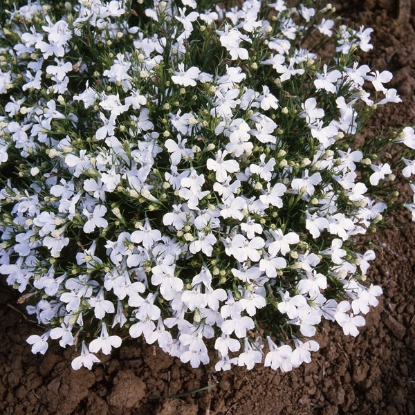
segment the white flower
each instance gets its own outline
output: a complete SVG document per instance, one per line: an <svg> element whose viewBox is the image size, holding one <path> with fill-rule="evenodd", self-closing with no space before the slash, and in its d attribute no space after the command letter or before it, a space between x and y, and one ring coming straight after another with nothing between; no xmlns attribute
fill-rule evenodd
<svg viewBox="0 0 415 415"><path fill-rule="evenodd" d="M108 209L103 205L97 205L91 214L87 209L83 209L82 213L87 219L83 227L84 233L90 233L94 231L96 227L101 228L106 228L108 225L108 221L104 217Z"/></svg>
<svg viewBox="0 0 415 415"><path fill-rule="evenodd" d="M273 278L277 277L278 273L277 269L278 270L280 270L286 268L287 264L286 260L282 257L268 256L266 255L260 260L259 267L260 270L265 272L268 278Z"/></svg>
<svg viewBox="0 0 415 415"><path fill-rule="evenodd" d="M320 24L316 26L321 33L330 37L332 36L332 30L331 30L334 25L334 21L329 19L330 20L325 20L327 19L323 18Z"/></svg>
<svg viewBox="0 0 415 415"><path fill-rule="evenodd" d="M72 71L72 64L69 62L65 62L61 60L55 58L56 66L50 65L46 68L46 73L50 74L55 76L58 81L63 81L63 80L68 72Z"/></svg>
<svg viewBox="0 0 415 415"><path fill-rule="evenodd" d="M393 172L392 171L389 164L387 163L383 164L381 162L378 166L373 164L370 166L374 172L370 177L370 182L373 186L377 186L380 180L384 179L386 174L390 174Z"/></svg>
<svg viewBox="0 0 415 415"><path fill-rule="evenodd" d="M335 234L339 236L345 242L349 237L347 232L353 230L355 226L352 220L348 218L342 213L336 213L335 215L327 217L329 222L328 231L329 229L330 234Z"/></svg>
<svg viewBox="0 0 415 415"><path fill-rule="evenodd" d="M41 336L37 335L32 335L27 338L26 342L32 345L31 351L35 354L38 353L45 354L48 348L48 344L47 341L49 337L50 333L49 331Z"/></svg>
<svg viewBox="0 0 415 415"><path fill-rule="evenodd" d="M183 280L175 276L174 256L167 255L160 264L152 268L153 273L151 279L151 283L154 285L160 285L160 291L163 297L167 300L172 300L175 296L177 292L181 292L183 288Z"/></svg>
<svg viewBox="0 0 415 415"><path fill-rule="evenodd" d="M100 361L94 354L90 353L87 347L83 341L82 343L82 348L81 355L72 360L71 365L74 370L78 370L83 366L91 370L94 363L99 363Z"/></svg>
<svg viewBox="0 0 415 415"><path fill-rule="evenodd" d="M219 149L216 156L216 160L210 159L212 158L207 159L206 166L208 170L212 170L216 172L216 180L221 183L226 181L228 177L228 173L233 173L239 171L239 163L235 160L223 160L229 153L225 150L223 151Z"/></svg>
<svg viewBox="0 0 415 415"><path fill-rule="evenodd" d="M320 254L325 255L331 255L331 258L334 264L341 264L343 261L343 257L347 255L347 252L343 249L341 249L342 245L343 245L343 241L340 239L334 238L336 239L333 239L331 244L331 248L321 251L320 250Z"/></svg>
<svg viewBox="0 0 415 415"><path fill-rule="evenodd" d="M412 149L415 149L415 133L413 128L411 127L405 127L402 131L400 135L399 134L397 142L403 143L408 147Z"/></svg>
<svg viewBox="0 0 415 415"><path fill-rule="evenodd" d="M207 234L203 232L198 232L197 238L199 238L191 243L190 243L189 247L189 251L193 254L198 253L196 252L202 251L205 255L210 256L212 256L213 248L213 246L217 241L216 237L211 232Z"/></svg>
<svg viewBox="0 0 415 415"><path fill-rule="evenodd" d="M172 81L176 84L184 86L195 86L197 85L196 80L200 74L200 70L196 67L192 67L186 70L184 68L184 64L179 62L178 67L179 71L174 72L174 74L172 77Z"/></svg>
<svg viewBox="0 0 415 415"><path fill-rule="evenodd" d="M220 213L223 218L233 218L239 220L244 220L244 215L243 211L247 208L247 201L242 197L235 197L231 195L224 199L222 204L218 206L221 208Z"/></svg>
<svg viewBox="0 0 415 415"><path fill-rule="evenodd" d="M267 336L267 340L269 348L269 352L267 354L265 358L264 367L271 367L274 371L280 368L283 372L287 372L292 370L292 364L291 360L292 352L292 348L287 345L283 345L279 347L275 344L269 336Z"/></svg>
<svg viewBox="0 0 415 415"><path fill-rule="evenodd" d="M186 148L187 139L183 139L179 133L177 136L177 143L171 139L166 140L164 144L170 154L171 160L173 165L178 165L183 158L193 158L194 154L190 148Z"/></svg>
<svg viewBox="0 0 415 415"><path fill-rule="evenodd" d="M403 176L404 174L404 177L410 177L410 176L415 174L415 160L411 160L404 158L402 158L402 161L406 164L407 168L406 166L402 171Z"/></svg>
<svg viewBox="0 0 415 415"><path fill-rule="evenodd" d="M139 226L139 230L135 231L131 234L131 241L135 243L140 244L141 243L144 248L149 249L154 245L154 243L160 240L162 236L160 231L157 229L152 229L149 221L147 217L144 224Z"/></svg>
<svg viewBox="0 0 415 415"><path fill-rule="evenodd" d="M90 352L95 353L101 350L106 355L110 354L112 347L117 348L121 346L122 341L120 337L115 335L109 336L106 325L104 322L102 324L100 337L94 340L89 344L89 348Z"/></svg>
<svg viewBox="0 0 415 415"><path fill-rule="evenodd" d="M263 110L269 110L270 108L277 109L278 107L278 100L274 95L270 93L269 87L265 85L263 85L263 94L259 97L260 105Z"/></svg>
<svg viewBox="0 0 415 415"><path fill-rule="evenodd" d="M269 182L267 185L267 190L264 194L259 197L262 202L266 205L271 205L280 208L282 208L283 204L282 197L287 189L285 185L281 183L277 183L271 188Z"/></svg>
<svg viewBox="0 0 415 415"><path fill-rule="evenodd" d="M303 307L307 307L307 302L306 298L302 295L295 295L294 297L290 297L289 291L284 292L286 293L281 292L282 301L277 305L278 309L281 313L286 313L290 319L294 319L298 317L298 310Z"/></svg>
<svg viewBox="0 0 415 415"><path fill-rule="evenodd" d="M305 342L301 342L300 340L296 339L294 341L296 346L291 356L291 361L294 367L299 367L303 362L307 363L311 363L311 351L318 351L320 347L318 343L313 340Z"/></svg>
<svg viewBox="0 0 415 415"><path fill-rule="evenodd" d="M227 49L231 56L232 61L237 59L246 60L249 58L248 50L239 46L242 40L252 43L252 41L249 37L242 34L237 28L233 28L229 30L229 26L227 23L225 26L225 31L221 32L217 31L220 35L220 41L223 47Z"/></svg>
<svg viewBox="0 0 415 415"><path fill-rule="evenodd" d="M308 306L298 308L298 315L295 319L289 320L290 325L291 324L299 325L301 334L306 337L311 337L315 335L316 331L316 327L321 321L321 313L317 310Z"/></svg>
<svg viewBox="0 0 415 415"><path fill-rule="evenodd" d="M317 103L316 99L312 97L307 99L304 104L301 105L303 111L304 112L300 113L300 117L305 118L307 123L309 124L313 124L316 120L322 118L325 114L323 109L317 107Z"/></svg>
<svg viewBox="0 0 415 415"><path fill-rule="evenodd" d="M382 105L386 104L390 102L394 103L398 103L402 102L402 100L398 94L397 96L397 90L393 88L389 88L385 93L385 98L381 100L376 104L378 105Z"/></svg>
<svg viewBox="0 0 415 415"><path fill-rule="evenodd" d="M252 346L248 339L245 336L244 341L244 352L239 355L238 360L238 366L246 366L248 370L252 370L256 363L261 363L262 359L262 352L259 350L253 347Z"/></svg>
<svg viewBox="0 0 415 415"><path fill-rule="evenodd" d="M162 311L154 304L155 298L156 300L157 294L149 293L146 299L143 298L138 295L132 296L130 297L128 302L129 306L138 308L135 312L135 317L139 320L158 320Z"/></svg>
<svg viewBox="0 0 415 415"><path fill-rule="evenodd" d="M52 339L56 339L60 338L61 340L59 342L60 346L64 348L68 345L72 346L74 343L74 338L72 334L73 325L66 325L62 322L61 327L57 327L53 328L50 332L50 336Z"/></svg>
<svg viewBox="0 0 415 415"><path fill-rule="evenodd" d="M229 245L225 244L225 250L228 255L232 255L241 263L246 261L249 259L254 262L258 262L261 257L258 250L265 246L265 241L259 237L255 237L250 240L246 239L243 235L237 234L231 241Z"/></svg>
<svg viewBox="0 0 415 415"><path fill-rule="evenodd" d="M266 306L266 300L262 295L246 290L244 294L244 296L240 301L248 315L252 317L256 314L257 310L262 308Z"/></svg>
<svg viewBox="0 0 415 415"><path fill-rule="evenodd" d="M352 307L354 314L362 313L366 314L370 311L369 305L375 307L380 303L376 297L382 295L383 292L380 286L374 286L372 285L368 288L362 286L358 293L356 298L352 301Z"/></svg>
<svg viewBox="0 0 415 415"><path fill-rule="evenodd" d="M292 180L291 184L292 188L295 192L303 195L303 197L308 196L312 196L315 191L315 186L321 182L322 178L320 173L315 173L310 176L307 168L303 172L303 178L296 178Z"/></svg>
<svg viewBox="0 0 415 415"><path fill-rule="evenodd" d="M252 217L248 217L246 221L247 222L241 223L241 230L246 232L246 235L248 239L252 239L255 237L255 233L258 234L262 234L263 230L262 226L250 218Z"/></svg>
<svg viewBox="0 0 415 415"><path fill-rule="evenodd" d="M379 71L374 71L369 74L374 76L369 76L368 75L367 80L371 81L376 91L381 91L385 93L386 95L387 90L383 85L383 83L387 83L391 80L393 76L391 72L387 71L382 71L384 72L379 73Z"/></svg>
<svg viewBox="0 0 415 415"><path fill-rule="evenodd" d="M203 349L194 348L194 349L189 348L189 350L183 352L180 356L180 360L184 363L190 362L192 368L198 368L200 365L200 363L207 364L209 361L209 357L207 353L207 350Z"/></svg>
<svg viewBox="0 0 415 415"><path fill-rule="evenodd" d="M349 334L355 337L359 334L357 327L361 327L365 325L365 319L361 316L354 316L354 313L347 314L351 307L350 303L347 301L343 301L338 304L337 310L335 314L335 318L339 325L343 328L344 334L349 335Z"/></svg>
<svg viewBox="0 0 415 415"><path fill-rule="evenodd" d="M268 247L268 251L272 257L275 257L280 251L282 255L286 255L291 250L290 245L299 243L300 239L298 234L294 232L290 232L284 235L282 229L277 229L275 230L271 230L270 232L274 240L270 243Z"/></svg>
<svg viewBox="0 0 415 415"><path fill-rule="evenodd" d="M320 294L320 290L323 290L327 288L327 279L322 273L318 273L314 270L313 272L306 272L306 277L299 281L297 288L300 294L308 294L312 298L316 297Z"/></svg>
<svg viewBox="0 0 415 415"><path fill-rule="evenodd" d="M376 253L372 250L368 250L363 255L358 253L356 254L358 263L359 266L363 275L365 275L370 265L368 261L373 260L376 258Z"/></svg>
<svg viewBox="0 0 415 415"><path fill-rule="evenodd" d="M223 356L227 356L230 350L232 352L236 352L241 349L240 348L241 346L240 341L232 338L227 335L222 334L222 336L217 338L214 345L215 349L219 351L222 355Z"/></svg>
<svg viewBox="0 0 415 415"><path fill-rule="evenodd" d="M328 65L324 64L323 69L323 74L317 74L317 78L314 82L315 88L316 86L317 91L323 89L327 91L328 92L335 93L336 91L336 86L334 85L341 76L342 76L340 71L336 70L330 71L332 72L327 73L327 66Z"/></svg>
<svg viewBox="0 0 415 415"><path fill-rule="evenodd" d="M163 217L163 224L167 226L168 225L172 225L178 230L179 230L183 229L185 222L186 224L187 218L187 214L186 212L182 210L182 206L181 204L177 205L173 204L172 207L173 208L173 212L166 213Z"/></svg>
<svg viewBox="0 0 415 415"><path fill-rule="evenodd" d="M312 214L312 216L307 210L306 213L306 227L309 231L315 240L317 238L321 235L321 231L328 228L329 224L329 222L325 217L321 217L316 214Z"/></svg>
<svg viewBox="0 0 415 415"><path fill-rule="evenodd" d="M104 291L102 288L97 295L96 297L92 297L87 300L90 305L94 310L94 314L96 318L101 320L105 317L106 313L114 313L115 311L114 305L111 301L107 300L104 299Z"/></svg>
<svg viewBox="0 0 415 415"><path fill-rule="evenodd" d="M276 162L274 158L270 158L267 163L265 160L266 154L261 154L260 157L260 162L258 165L254 164L249 165L249 169L252 174L256 174L263 179L268 182L271 180L273 171L276 164Z"/></svg>

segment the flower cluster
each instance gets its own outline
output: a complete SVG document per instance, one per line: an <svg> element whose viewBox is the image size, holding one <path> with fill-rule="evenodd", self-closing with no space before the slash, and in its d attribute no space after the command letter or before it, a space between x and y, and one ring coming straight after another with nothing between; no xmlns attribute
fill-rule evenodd
<svg viewBox="0 0 415 415"><path fill-rule="evenodd" d="M376 306L382 288L365 283L367 270L376 253L358 244L359 236L374 231L388 205L395 166L402 166L405 178L415 173L415 163L406 157L415 146L415 131L409 126L389 139L380 138L357 147L353 140L377 106L400 100L396 90L386 88L392 73L375 71L357 62L356 53L371 50L370 29L355 30L335 23L332 5L313 7L305 0L292 9L282 0L273 3L247 0L229 8L225 3L211 10L211 1L71 0L63 4L37 0L0 16L5 21L0 36L0 194L1 220L0 272L7 276L7 282L31 299L27 312L34 314L46 333L27 338L34 352L46 353L49 339L58 339L61 347L74 346L82 353L71 362L74 370L100 361L95 352L109 353L120 346L125 335L159 345L162 350L196 367L217 356L216 370L227 370L234 364L252 369L257 362L285 372L308 361L319 346L312 338L323 319L336 321L346 334L357 335L371 306ZM327 41L335 43L335 56L317 55ZM401 142L410 148L382 158L381 147L403 148ZM406 205L415 213L415 203Z"/></svg>

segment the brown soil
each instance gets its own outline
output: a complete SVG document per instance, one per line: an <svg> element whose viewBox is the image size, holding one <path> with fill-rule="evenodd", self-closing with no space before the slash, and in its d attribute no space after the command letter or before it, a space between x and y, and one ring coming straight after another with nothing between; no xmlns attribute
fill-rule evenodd
<svg viewBox="0 0 415 415"><path fill-rule="evenodd" d="M70 366L73 350L63 350L56 344L52 345L45 356L32 355L25 338L37 331L36 325L24 317L24 308L16 303L18 295L1 281L0 310L0 413L21 414L65 414L209 415L271 415L285 414L324 415L347 414L371 415L375 414L396 415L415 414L415 224L410 224L410 215L400 210L390 223L389 229L374 235L372 239L378 256L368 278L383 287L384 293L380 305L368 315L367 325L356 339L343 336L341 329L333 324L325 324L317 337L322 349L313 355L313 362L286 374L259 367L251 371L238 367L229 372L215 374L213 366L195 370L164 354L156 348L135 342L124 344L121 349L91 371L84 369L72 371ZM396 75L391 85L397 89L403 100L403 104L387 106L373 121L368 134L385 125L396 127L415 124L415 4L410 14L410 1L386 0L353 0L337 7L349 22L358 22L375 29L373 40L376 49L364 58L374 69L391 71ZM398 4L407 5L400 13Z"/></svg>

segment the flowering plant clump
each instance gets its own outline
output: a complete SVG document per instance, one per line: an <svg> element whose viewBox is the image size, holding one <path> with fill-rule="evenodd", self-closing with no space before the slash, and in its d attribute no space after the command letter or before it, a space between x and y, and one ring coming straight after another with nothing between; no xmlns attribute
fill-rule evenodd
<svg viewBox="0 0 415 415"><path fill-rule="evenodd" d="M339 323L345 334L357 335L371 306L376 306L382 288L365 283L369 263L376 253L358 244L358 237L374 231L391 201L391 188L398 168L408 178L415 173L415 162L408 158L415 145L415 135L412 127L356 146L355 138L377 106L400 100L396 90L385 86L393 77L388 71L378 72L358 63L356 53L370 50L370 28L355 30L330 20L334 8L302 0L292 9L282 0L272 3L255 0L212 6L211 1L73 0L63 4L39 0L2 12L3 28L0 34L0 111L1 229L0 271L30 302L27 311L35 316L46 333L28 337L33 352L46 353L49 339L58 339L61 347L74 346L81 353L71 362L74 370L100 361L97 352L108 354L126 337L141 338L196 368L217 357L216 370L238 365L252 369L257 362L286 372L310 360L310 352L320 349L313 337L323 318ZM328 42L334 45L332 56L318 54ZM415 212L415 203L405 205Z"/></svg>

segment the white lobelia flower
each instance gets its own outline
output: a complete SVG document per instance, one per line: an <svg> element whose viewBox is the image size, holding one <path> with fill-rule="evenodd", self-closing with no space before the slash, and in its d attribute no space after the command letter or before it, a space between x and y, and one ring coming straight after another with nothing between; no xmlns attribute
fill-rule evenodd
<svg viewBox="0 0 415 415"><path fill-rule="evenodd" d="M148 218L146 218L144 225L139 225L139 230L135 231L131 234L131 241L135 243L140 244L146 249L151 249L155 242L159 241L162 237L161 232L157 229L152 229Z"/></svg>
<svg viewBox="0 0 415 415"><path fill-rule="evenodd" d="M336 70L330 71L332 72L327 73L327 66L328 65L324 64L323 69L323 73L321 74L317 74L317 78L314 82L317 91L323 89L328 92L334 93L336 92L336 88L335 84L337 83L338 79L342 76L340 71Z"/></svg>
<svg viewBox="0 0 415 415"><path fill-rule="evenodd" d="M38 353L45 354L48 348L48 344L47 341L50 335L50 331L41 336L37 335L32 335L27 338L26 342L32 345L31 351L35 354Z"/></svg>
<svg viewBox="0 0 415 415"><path fill-rule="evenodd" d="M321 321L321 315L320 311L307 306L298 309L298 316L294 319L288 321L289 324L299 325L301 334L306 337L311 337L315 335L316 331L316 327Z"/></svg>
<svg viewBox="0 0 415 415"><path fill-rule="evenodd" d="M415 133L413 128L411 127L405 127L399 135L398 138L397 142L405 144L408 148L415 149Z"/></svg>
<svg viewBox="0 0 415 415"><path fill-rule="evenodd" d="M147 334L145 337L146 337L146 341L148 344L152 344L156 341L157 341L159 346L164 350L173 344L173 339L171 333L166 330L161 317L159 317L157 325L156 330Z"/></svg>
<svg viewBox="0 0 415 415"><path fill-rule="evenodd" d="M178 8L178 10L180 14L179 16L174 16L183 26L184 31L177 37L177 41L182 42L184 40L189 38L193 30L193 25L192 23L197 20L199 16L199 12L192 12L186 15L186 7L182 8Z"/></svg>
<svg viewBox="0 0 415 415"><path fill-rule="evenodd" d="M361 327L365 325L365 319L361 316L356 316L352 313L347 314L351 307L350 303L347 301L343 301L339 303L335 314L335 318L338 323L343 329L344 334L349 335L349 334L355 337L359 334L358 328L356 327Z"/></svg>
<svg viewBox="0 0 415 415"><path fill-rule="evenodd" d="M357 253L356 252L356 257L357 261L356 262L359 266L363 275L365 275L370 266L369 262L367 261L374 260L376 257L376 253L372 250L367 250L364 255Z"/></svg>
<svg viewBox="0 0 415 415"><path fill-rule="evenodd" d="M135 312L135 318L142 321L147 320L158 320L162 311L154 304L154 302L157 296L157 293L149 293L146 299L143 298L137 295L133 297L132 295L129 299L128 305L132 307L137 307L137 310Z"/></svg>
<svg viewBox="0 0 415 415"><path fill-rule="evenodd" d="M197 237L198 239L190 243L189 247L189 251L193 254L198 253L196 252L202 251L205 255L210 256L212 256L213 248L213 247L217 241L216 237L214 236L212 232L211 232L207 234L204 232L200 232L199 230Z"/></svg>
<svg viewBox="0 0 415 415"><path fill-rule="evenodd" d="M286 268L287 264L285 258L281 257L272 256L264 255L260 261L259 266L260 270L265 272L268 278L273 278L277 277L278 273L278 269L279 270Z"/></svg>
<svg viewBox="0 0 415 415"><path fill-rule="evenodd" d="M346 217L343 213L336 213L335 215L327 217L329 222L328 231L329 229L330 234L335 234L339 236L344 242L349 238L348 232L352 231L356 227L351 219Z"/></svg>
<svg viewBox="0 0 415 415"><path fill-rule="evenodd" d="M331 255L331 260L336 264L341 264L343 261L343 257L347 255L347 252L343 249L341 249L343 242L341 239L336 238L334 239L333 239L331 244L331 248L325 249L327 250L320 251L320 254L325 255Z"/></svg>
<svg viewBox="0 0 415 415"><path fill-rule="evenodd" d="M261 363L262 359L262 352L251 345L251 344L248 339L245 336L244 341L244 352L241 353L238 358L238 366L246 366L248 370L252 370L256 363Z"/></svg>
<svg viewBox="0 0 415 415"><path fill-rule="evenodd" d="M392 78L393 77L392 73L388 71L384 71L380 73L379 71L375 71L370 73L370 76L367 77L367 80L371 81L373 86L374 87L376 91L381 91L385 93L386 95L387 90L383 85L384 83L388 83Z"/></svg>
<svg viewBox="0 0 415 415"><path fill-rule="evenodd" d="M270 367L274 370L281 369L282 372L287 372L292 370L292 364L291 360L292 352L292 348L287 345L283 345L279 347L275 344L269 336L267 336L267 339L269 350L265 358L264 367Z"/></svg>
<svg viewBox="0 0 415 415"><path fill-rule="evenodd" d="M171 212L166 213L163 217L163 224L167 226L171 225L175 227L176 230L181 230L184 226L187 221L187 214L182 208L182 204L177 205L173 204L172 207L173 211Z"/></svg>
<svg viewBox="0 0 415 415"><path fill-rule="evenodd" d="M312 340L305 342L303 342L297 339L294 339L295 346L296 346L291 356L291 361L294 367L299 367L303 363L311 363L311 351L318 351L320 347L316 341Z"/></svg>
<svg viewBox="0 0 415 415"><path fill-rule="evenodd" d="M404 177L410 177L410 176L415 174L415 160L411 160L404 158L402 158L402 160L405 164L406 166L402 171L402 175L403 173Z"/></svg>
<svg viewBox="0 0 415 415"><path fill-rule="evenodd" d="M298 317L298 310L303 307L308 307L306 298L302 295L296 295L293 297L291 297L288 291L280 293L282 300L277 306L280 312L287 315L290 319L294 319Z"/></svg>
<svg viewBox="0 0 415 415"><path fill-rule="evenodd" d="M239 171L239 163L235 160L224 160L229 153L225 150L218 150L216 157L216 160L210 159L212 158L207 159L206 165L207 169L215 171L216 175L216 180L221 183L225 182L228 177L228 173L234 173Z"/></svg>
<svg viewBox="0 0 415 415"><path fill-rule="evenodd" d="M262 226L258 223L257 223L250 217L248 217L244 223L241 223L241 230L245 232L248 239L253 239L255 236L255 234L262 234L263 230Z"/></svg>
<svg viewBox="0 0 415 415"><path fill-rule="evenodd" d="M296 178L292 180L291 185L295 193L303 194L303 197L310 196L314 194L315 190L315 186L322 182L322 177L320 173L315 173L309 176L309 170L305 169L302 174L303 178Z"/></svg>
<svg viewBox="0 0 415 415"><path fill-rule="evenodd" d="M323 117L325 113L323 109L317 107L317 102L315 98L308 98L301 106L303 110L304 111L300 113L300 118L305 118L308 124L312 124L317 120Z"/></svg>
<svg viewBox="0 0 415 415"><path fill-rule="evenodd" d="M215 342L214 348L217 350L224 356L228 355L229 351L234 352L239 351L241 346L240 341L236 339L231 338L229 335L226 335L222 334L222 336L217 338Z"/></svg>
<svg viewBox="0 0 415 415"><path fill-rule="evenodd" d="M190 158L194 158L194 153L190 148L186 148L187 139L183 139L179 133L177 136L177 143L171 139L166 140L164 144L167 150L170 154L170 157L173 165L178 165L182 159Z"/></svg>
<svg viewBox="0 0 415 415"><path fill-rule="evenodd" d="M53 328L50 332L50 338L55 339L61 339L59 342L60 346L64 348L68 345L71 346L74 344L74 338L72 332L73 327L71 324L65 325L67 324L63 323L62 322L61 327L57 327Z"/></svg>
<svg viewBox="0 0 415 415"><path fill-rule="evenodd" d="M247 202L244 198L239 196L235 197L232 194L225 199L223 199L223 204L219 204L220 211L220 215L224 218L230 218L236 219L242 221L244 218L244 211L247 207Z"/></svg>
<svg viewBox="0 0 415 415"><path fill-rule="evenodd" d="M114 305L111 301L107 300L104 299L104 291L102 288L95 297L88 298L87 301L89 304L94 310L94 314L96 318L101 320L105 317L106 313L114 313L115 311Z"/></svg>
<svg viewBox="0 0 415 415"><path fill-rule="evenodd" d="M96 205L93 212L89 212L87 209L83 209L82 213L87 219L83 227L84 233L90 233L94 231L96 227L101 228L106 228L108 225L108 221L104 217L108 209L103 205Z"/></svg>
<svg viewBox="0 0 415 415"><path fill-rule="evenodd" d="M310 214L307 210L306 212L306 227L307 229L313 237L314 239L318 238L321 234L321 231L328 228L329 224L329 222L325 217L321 217L316 214L318 213L312 214Z"/></svg>
<svg viewBox="0 0 415 415"><path fill-rule="evenodd" d="M160 292L166 300L172 300L176 295L176 293L183 291L183 280L175 276L175 260L172 255L168 254L156 266L152 268L152 272L151 283L154 285L160 285Z"/></svg>
<svg viewBox="0 0 415 415"><path fill-rule="evenodd" d="M271 93L270 92L269 87L265 85L263 85L263 92L261 96L259 97L260 105L263 110L269 110L270 108L277 109L279 105L278 104L278 99Z"/></svg>
<svg viewBox="0 0 415 415"><path fill-rule="evenodd" d="M381 162L378 166L373 164L369 167L375 172L369 178L370 182L373 186L377 186L380 180L383 180L387 174L391 174L393 172L392 171L389 164L387 163L383 164Z"/></svg>
<svg viewBox="0 0 415 415"><path fill-rule="evenodd" d="M72 360L72 361L71 365L74 370L78 370L83 366L91 370L94 363L100 363L100 361L94 354L89 352L88 348L85 344L85 342L82 342L82 348L81 355Z"/></svg>
<svg viewBox="0 0 415 415"><path fill-rule="evenodd" d="M239 268L241 269L238 269L232 268L231 271L234 276L240 280L251 285L252 281L256 282L262 274L262 272L258 267L254 266L249 266L245 264L244 265Z"/></svg>
<svg viewBox="0 0 415 415"><path fill-rule="evenodd" d="M264 153L260 155L260 162L257 166L256 164L251 164L249 167L249 171L253 174L257 174L259 177L268 182L271 180L274 169L276 162L274 158L273 157L268 160L268 162L265 162L265 158L266 156Z"/></svg>
<svg viewBox="0 0 415 415"><path fill-rule="evenodd" d="M115 335L109 336L106 325L104 322L102 324L100 337L92 341L89 345L89 349L93 354L101 350L106 355L110 354L112 347L117 348L121 346L122 341L120 337Z"/></svg>
<svg viewBox="0 0 415 415"><path fill-rule="evenodd" d="M298 234L294 232L290 232L284 235L282 229L277 229L275 230L270 230L270 234L271 234L274 240L269 244L268 249L269 254L273 257L277 256L280 251L282 255L286 255L291 249L289 245L298 244L300 240Z"/></svg>
<svg viewBox="0 0 415 415"><path fill-rule="evenodd" d="M229 29L229 25L226 23L224 31L217 31L220 35L220 41L222 46L225 47L230 54L232 60L239 60L237 59L245 60L249 59L249 54L247 49L240 47L240 44L243 40L252 43L252 41L249 37L242 34L237 28L233 28Z"/></svg>
<svg viewBox="0 0 415 415"><path fill-rule="evenodd" d="M180 63L179 62L178 67L179 70L174 72L174 74L172 78L173 83L187 87L188 86L195 86L197 85L196 81L200 73L200 69L194 66L186 70L185 71L184 64L185 63Z"/></svg>
<svg viewBox="0 0 415 415"><path fill-rule="evenodd" d="M244 306L245 310L249 316L253 316L256 315L257 309L260 309L266 306L266 299L261 295L255 292L252 292L248 290L245 290L244 295L244 296L240 301L243 306Z"/></svg>
<svg viewBox="0 0 415 415"><path fill-rule="evenodd" d="M282 197L287 189L287 188L284 184L280 183L276 183L271 189L271 183L267 183L267 190L258 198L266 205L271 205L280 208L282 208L283 204L283 199L282 201L281 195Z"/></svg>
<svg viewBox="0 0 415 415"><path fill-rule="evenodd" d="M306 277L299 281L297 288L300 294L308 294L312 298L316 297L320 294L320 290L323 290L327 288L327 279L322 273L318 273L314 270L313 272L306 272Z"/></svg>
<svg viewBox="0 0 415 415"><path fill-rule="evenodd" d="M225 243L225 250L227 255L231 255L235 257L241 263L246 261L249 259L254 262L258 262L261 258L260 253L257 251L265 246L265 241L259 237L255 237L251 240L246 239L243 235L237 233L231 241L229 245Z"/></svg>
<svg viewBox="0 0 415 415"><path fill-rule="evenodd" d="M374 286L372 285L368 288L362 286L358 293L356 298L352 301L352 307L354 314L362 313L367 314L370 310L369 306L373 306L375 307L380 303L376 297L382 295L383 292L380 286Z"/></svg>

